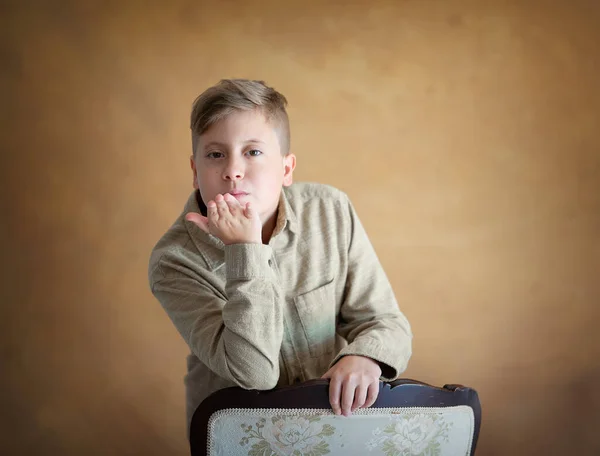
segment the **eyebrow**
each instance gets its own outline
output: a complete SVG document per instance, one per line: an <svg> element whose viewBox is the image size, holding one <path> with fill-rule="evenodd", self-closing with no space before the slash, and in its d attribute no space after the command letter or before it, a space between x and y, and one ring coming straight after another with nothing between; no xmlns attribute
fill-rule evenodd
<svg viewBox="0 0 600 456"><path fill-rule="evenodd" d="M224 143L217 141L212 141L204 145L204 149L215 146L224 148L228 147L228 145ZM252 138L244 141L242 142L245 144L255 143L264 144L264 141L257 139Z"/></svg>

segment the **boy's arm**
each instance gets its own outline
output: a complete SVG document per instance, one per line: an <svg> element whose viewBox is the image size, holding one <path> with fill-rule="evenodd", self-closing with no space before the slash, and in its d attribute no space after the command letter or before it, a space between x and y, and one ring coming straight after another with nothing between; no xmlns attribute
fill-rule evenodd
<svg viewBox="0 0 600 456"><path fill-rule="evenodd" d="M399 309L392 288L361 223L352 205L348 199L349 228L348 269L345 291L340 311L340 322L337 329L339 334L346 338L350 343L336 357L330 365L334 365L342 357L348 355L358 355L370 358L378 362L382 370L382 380L393 381L405 370L412 351L412 332L408 321Z"/></svg>
<svg viewBox="0 0 600 456"><path fill-rule="evenodd" d="M271 247L260 244L235 244L225 246L226 285L224 296L208 279L185 267L175 258L163 257L156 268L150 273L152 291L164 308L193 353L216 374L246 389L272 389L279 380L279 353L283 335L282 292L268 263L272 253Z"/></svg>

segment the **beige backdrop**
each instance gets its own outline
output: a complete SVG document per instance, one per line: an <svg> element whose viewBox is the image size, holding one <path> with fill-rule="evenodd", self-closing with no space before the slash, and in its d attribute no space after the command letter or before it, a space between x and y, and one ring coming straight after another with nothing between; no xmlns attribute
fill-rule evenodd
<svg viewBox="0 0 600 456"><path fill-rule="evenodd" d="M1 399L0 453L10 455L186 455L183 378L186 346L149 291L146 272L150 249L179 213L190 191L188 114L192 100L200 91L224 77L262 78L289 97L293 150L298 156L297 180L322 181L350 193L415 332L414 355L405 376L437 384L462 383L478 389L485 413L478 455L599 455L600 357L600 136L600 7L596 1L424 1L367 1L331 6L307 2L166 1L82 2L15 1L0 6L2 218Z"/></svg>

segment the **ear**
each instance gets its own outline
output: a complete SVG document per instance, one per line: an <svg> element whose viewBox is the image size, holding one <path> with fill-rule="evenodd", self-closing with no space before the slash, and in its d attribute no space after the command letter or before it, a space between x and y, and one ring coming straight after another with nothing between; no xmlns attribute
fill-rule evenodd
<svg viewBox="0 0 600 456"><path fill-rule="evenodd" d="M296 166L296 158L294 154L290 153L283 157L284 172L283 181L283 186L290 186L293 182L293 177L292 179L293 172Z"/></svg>
<svg viewBox="0 0 600 456"><path fill-rule="evenodd" d="M194 157L194 155L191 155L190 158L190 164L193 174L193 188L197 190L199 188L198 186L197 171L195 162Z"/></svg>

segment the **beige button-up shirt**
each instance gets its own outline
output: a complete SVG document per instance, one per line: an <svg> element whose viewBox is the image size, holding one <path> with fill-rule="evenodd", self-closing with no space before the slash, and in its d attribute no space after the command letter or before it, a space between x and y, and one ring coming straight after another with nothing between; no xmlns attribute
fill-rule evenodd
<svg viewBox="0 0 600 456"><path fill-rule="evenodd" d="M247 389L268 389L320 377L343 355L360 355L372 358L384 366L382 380L394 380L405 370L411 351L412 334L409 323L399 309L393 291L351 203L343 192L326 185L302 183L283 188L275 230L268 245L246 244L226 245L183 218L187 212L200 212L197 191L191 195L182 213L153 249L149 266L149 278L151 289L190 348L187 365L186 388L188 426L195 410L202 400L215 390L237 385Z"/></svg>

